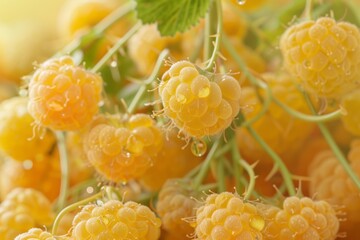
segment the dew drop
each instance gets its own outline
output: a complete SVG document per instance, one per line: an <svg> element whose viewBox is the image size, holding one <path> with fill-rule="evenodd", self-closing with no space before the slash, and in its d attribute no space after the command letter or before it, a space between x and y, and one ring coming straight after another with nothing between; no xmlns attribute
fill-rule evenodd
<svg viewBox="0 0 360 240"><path fill-rule="evenodd" d="M250 226L254 229L258 230L259 231L263 230L265 226L265 222L263 218L260 216L255 215L255 216L250 219Z"/></svg>
<svg viewBox="0 0 360 240"><path fill-rule="evenodd" d="M203 140L197 139L195 141L194 139L192 143L191 144L191 151L195 156L200 157L204 155L206 153L207 149L207 145Z"/></svg>
<svg viewBox="0 0 360 240"><path fill-rule="evenodd" d="M105 225L109 224L109 222L110 222L108 218L104 217L101 217L102 223L106 224Z"/></svg>
<svg viewBox="0 0 360 240"><path fill-rule="evenodd" d="M117 61L112 61L110 64L111 67L116 68L118 64L117 65Z"/></svg>
<svg viewBox="0 0 360 240"><path fill-rule="evenodd" d="M311 67L311 62L309 60L305 60L303 63L304 67L308 69Z"/></svg>
<svg viewBox="0 0 360 240"><path fill-rule="evenodd" d="M210 93L210 88L208 87L204 87L206 88L203 88L199 91L198 96L199 98L203 98L208 97Z"/></svg>
<svg viewBox="0 0 360 240"><path fill-rule="evenodd" d="M26 97L28 95L28 91L26 89L22 89L19 91L19 95L22 97Z"/></svg>
<svg viewBox="0 0 360 240"><path fill-rule="evenodd" d="M88 194L92 194L94 192L94 188L90 186L86 188L86 191Z"/></svg>
<svg viewBox="0 0 360 240"><path fill-rule="evenodd" d="M33 165L33 162L30 160L24 160L22 164L24 169L27 170L28 170L32 169Z"/></svg>
<svg viewBox="0 0 360 240"><path fill-rule="evenodd" d="M239 0L237 1L239 5L244 5L246 2L246 0Z"/></svg>
<svg viewBox="0 0 360 240"><path fill-rule="evenodd" d="M104 101L99 101L98 103L98 107L100 107L104 106Z"/></svg>

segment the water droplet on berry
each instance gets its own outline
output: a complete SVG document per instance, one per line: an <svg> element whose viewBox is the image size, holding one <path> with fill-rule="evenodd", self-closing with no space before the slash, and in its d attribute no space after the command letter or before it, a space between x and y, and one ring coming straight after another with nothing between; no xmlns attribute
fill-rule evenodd
<svg viewBox="0 0 360 240"><path fill-rule="evenodd" d="M26 97L28 95L28 91L26 89L22 89L19 91L19 95L22 97Z"/></svg>
<svg viewBox="0 0 360 240"><path fill-rule="evenodd" d="M239 5L244 5L246 2L246 0L239 0L237 1Z"/></svg>
<svg viewBox="0 0 360 240"><path fill-rule="evenodd" d="M184 104L185 104L187 100L185 96L181 94L177 94L176 98L179 103Z"/></svg>
<svg viewBox="0 0 360 240"><path fill-rule="evenodd" d="M209 96L210 92L210 88L208 87L204 87L206 88L203 88L199 91L198 96L200 98L204 98L208 96Z"/></svg>
<svg viewBox="0 0 360 240"><path fill-rule="evenodd" d="M195 156L200 157L204 155L206 153L207 149L207 145L203 140L197 139L195 141L194 139L192 143L191 144L191 151Z"/></svg>
<svg viewBox="0 0 360 240"><path fill-rule="evenodd" d="M101 217L102 223L106 224L105 225L109 224L109 219L105 217Z"/></svg>
<svg viewBox="0 0 360 240"><path fill-rule="evenodd" d="M94 188L90 186L86 188L86 191L88 194L92 194L94 192Z"/></svg>
<svg viewBox="0 0 360 240"><path fill-rule="evenodd" d="M260 216L255 216L250 219L250 226L255 229L259 231L263 230L265 226L265 222L263 218Z"/></svg>
<svg viewBox="0 0 360 240"><path fill-rule="evenodd" d="M304 67L306 68L310 68L311 66L311 62L309 60L305 60L303 63Z"/></svg>
<svg viewBox="0 0 360 240"><path fill-rule="evenodd" d="M32 169L33 165L33 162L30 160L24 160L22 164L24 169L27 170L28 170Z"/></svg>

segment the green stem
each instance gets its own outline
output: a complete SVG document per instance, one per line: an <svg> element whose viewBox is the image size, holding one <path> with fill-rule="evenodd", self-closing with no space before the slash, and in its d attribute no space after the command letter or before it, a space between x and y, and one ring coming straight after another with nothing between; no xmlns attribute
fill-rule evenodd
<svg viewBox="0 0 360 240"><path fill-rule="evenodd" d="M293 116L302 120L310 122L323 122L335 120L341 117L341 109L325 115L308 115L297 111L288 106L277 99L275 98L273 98L274 102L282 108L288 113Z"/></svg>
<svg viewBox="0 0 360 240"><path fill-rule="evenodd" d="M291 173L290 173L280 157L278 156L274 150L270 148L270 147L255 131L251 126L248 126L247 129L250 133L268 154L273 160L276 165L278 166L280 171L282 175L287 188L289 194L292 195L296 195L296 193L294 185L292 181Z"/></svg>
<svg viewBox="0 0 360 240"><path fill-rule="evenodd" d="M312 9L312 0L306 0L306 3L305 8L303 14L303 20L310 20L312 19L311 15Z"/></svg>
<svg viewBox="0 0 360 240"><path fill-rule="evenodd" d="M214 143L211 148L205 159L202 164L200 169L194 180L194 185L195 189L197 189L199 188L209 169L215 153L219 146L221 141L221 140L220 136Z"/></svg>
<svg viewBox="0 0 360 240"><path fill-rule="evenodd" d="M211 190L217 188L218 188L218 183L211 183L203 185L197 190L200 192Z"/></svg>
<svg viewBox="0 0 360 240"><path fill-rule="evenodd" d="M242 187L241 180L242 170L243 170L239 165L241 158L237 144L236 138L233 138L231 142L231 152L232 156L233 164L234 169L233 172L235 179L236 182L235 183L236 190L239 194L239 192L243 192L244 189Z"/></svg>
<svg viewBox="0 0 360 240"><path fill-rule="evenodd" d="M331 135L329 131L323 123L319 122L317 124L321 132L325 139L328 144L339 162L342 166L345 171L353 182L357 187L359 190L360 188L360 180L359 178L353 170L342 152ZM317 114L315 109L309 97L306 93L304 93L305 97L306 100L310 109L315 116Z"/></svg>
<svg viewBox="0 0 360 240"><path fill-rule="evenodd" d="M61 176L61 180L60 191L57 203L56 205L58 210L60 210L64 208L68 194L69 182L69 168L67 152L64 132L60 131L55 131L55 134L57 139L57 143L59 151L60 160Z"/></svg>
<svg viewBox="0 0 360 240"><path fill-rule="evenodd" d="M224 163L226 160L226 158L224 157L222 157L217 160L216 171L217 178L218 188L219 193L224 192L226 191L225 174Z"/></svg>
<svg viewBox="0 0 360 240"><path fill-rule="evenodd" d="M97 34L100 34L104 32L112 26L120 19L126 15L130 13L135 9L136 3L132 1L129 1L129 2L123 5L114 11L106 17L98 24L94 27L93 31Z"/></svg>
<svg viewBox="0 0 360 240"><path fill-rule="evenodd" d="M239 163L246 171L249 176L249 182L248 187L245 194L244 198L245 200L250 199L248 198L252 195L255 185L255 183L256 177L252 167L245 161L242 158L241 160L240 158Z"/></svg>
<svg viewBox="0 0 360 240"><path fill-rule="evenodd" d="M90 180L86 180L75 185L68 189L68 196L72 196L77 194L85 189L85 188L93 186L97 186L95 185L99 182L95 179L88 179Z"/></svg>
<svg viewBox="0 0 360 240"><path fill-rule="evenodd" d="M220 46L222 35L223 22L222 15L222 11L221 0L216 0L215 5L216 6L217 20L216 39L215 38L214 48L212 52L212 54L206 67L205 66L205 70L211 70L214 64L220 48Z"/></svg>
<svg viewBox="0 0 360 240"><path fill-rule="evenodd" d="M259 86L264 83L262 83L251 74L246 64L243 60L238 54L237 51L228 38L225 34L223 34L222 39L222 43L231 56L237 64L241 70L247 78L251 83L252 85L261 87L263 86Z"/></svg>
<svg viewBox="0 0 360 240"><path fill-rule="evenodd" d="M57 57L66 54L70 54L76 50L76 49L80 48L83 43L83 39L87 39L87 43L94 40L108 29L120 19L126 15L134 10L135 4L132 2L130 2L120 7L106 17L95 26L94 27L92 31L87 33L87 34L75 39L67 45L61 50L56 53L53 57Z"/></svg>
<svg viewBox="0 0 360 240"><path fill-rule="evenodd" d="M204 44L203 57L204 61L208 59L209 59L211 45L210 44L211 41L210 40L211 29L210 18L211 18L210 16L212 12L211 9L206 13L205 19L204 36Z"/></svg>
<svg viewBox="0 0 360 240"><path fill-rule="evenodd" d="M273 97L271 89L265 84L261 84L263 85L259 85L266 91L266 97L262 102L262 107L258 113L257 114L257 115L244 122L240 123L242 127L246 127L250 126L255 122L259 120L268 110L272 101Z"/></svg>
<svg viewBox="0 0 360 240"><path fill-rule="evenodd" d="M61 211L57 216L54 222L52 229L52 234L55 235L57 231L57 229L61 220L66 214L75 210L79 207L79 206L88 204L88 203L93 201L99 198L103 195L103 192L100 192L90 197L75 203L68 206Z"/></svg>
<svg viewBox="0 0 360 240"><path fill-rule="evenodd" d="M132 36L137 32L142 25L140 21L139 21L121 38L117 41L115 45L111 48L109 50L99 61L91 70L93 72L98 72L111 58Z"/></svg>
<svg viewBox="0 0 360 240"><path fill-rule="evenodd" d="M168 49L164 49L160 54L158 58L154 68L150 76L141 84L140 88L137 92L133 99L128 108L128 113L132 114L138 104L143 95L146 91L148 86L155 80L163 64L164 59L168 56L169 52L169 50Z"/></svg>

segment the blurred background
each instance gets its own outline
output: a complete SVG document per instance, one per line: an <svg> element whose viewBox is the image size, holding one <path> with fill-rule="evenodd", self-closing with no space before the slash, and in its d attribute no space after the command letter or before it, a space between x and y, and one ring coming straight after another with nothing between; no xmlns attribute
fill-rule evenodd
<svg viewBox="0 0 360 240"><path fill-rule="evenodd" d="M63 45L65 40L60 35L58 17L65 0L10 0L0 0L0 82L6 82L19 83L22 76L28 74L32 71L34 61L42 61L48 57Z"/></svg>

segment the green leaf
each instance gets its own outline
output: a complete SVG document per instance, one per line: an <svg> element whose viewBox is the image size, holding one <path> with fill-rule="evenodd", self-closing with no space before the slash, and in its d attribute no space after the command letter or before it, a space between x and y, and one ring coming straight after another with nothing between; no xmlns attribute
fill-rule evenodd
<svg viewBox="0 0 360 240"><path fill-rule="evenodd" d="M192 26L196 25L199 21L205 14L208 10L211 0L135 0L137 3L136 9L138 18L144 23L157 23L158 28L162 36L172 36L179 32L183 32L187 30Z"/></svg>

